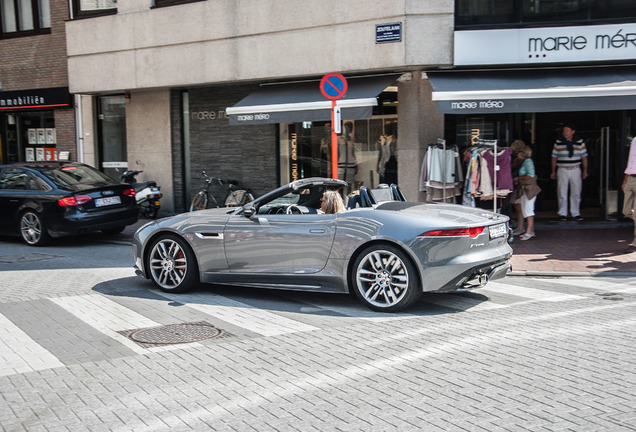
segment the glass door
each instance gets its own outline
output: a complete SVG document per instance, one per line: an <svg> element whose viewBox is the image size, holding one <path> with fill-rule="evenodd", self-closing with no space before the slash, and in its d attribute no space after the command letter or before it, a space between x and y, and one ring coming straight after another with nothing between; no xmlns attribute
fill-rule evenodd
<svg viewBox="0 0 636 432"><path fill-rule="evenodd" d="M120 174L124 172L127 168L126 123L125 107L126 99L122 94L121 96L115 96L99 97L98 102L99 145L100 165L98 168L115 179L119 179Z"/></svg>

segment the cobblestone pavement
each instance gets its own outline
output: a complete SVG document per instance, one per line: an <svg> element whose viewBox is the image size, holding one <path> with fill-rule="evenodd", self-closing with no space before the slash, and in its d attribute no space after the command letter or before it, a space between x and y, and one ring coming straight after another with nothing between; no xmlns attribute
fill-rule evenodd
<svg viewBox="0 0 636 432"><path fill-rule="evenodd" d="M538 275L557 275L636 274L636 249L627 247L634 240L633 227L621 227L566 229L543 228L536 230L536 237L526 241L520 241L517 237L512 245L514 252L511 263L515 274Z"/></svg>
<svg viewBox="0 0 636 432"><path fill-rule="evenodd" d="M153 290L151 284L133 275L130 248L123 237L117 240L88 236L63 240L48 248L29 248L14 240L0 237L0 426L6 431L108 430L121 431L216 430L220 431L351 430L552 430L636 431L636 335L636 275L600 274L595 277L512 276L473 293L425 295L415 307L401 314L374 314L349 296L257 290L207 285L188 295L170 295ZM178 344L137 343L130 335L181 326L167 338L179 338L186 324L205 323L215 338Z"/></svg>

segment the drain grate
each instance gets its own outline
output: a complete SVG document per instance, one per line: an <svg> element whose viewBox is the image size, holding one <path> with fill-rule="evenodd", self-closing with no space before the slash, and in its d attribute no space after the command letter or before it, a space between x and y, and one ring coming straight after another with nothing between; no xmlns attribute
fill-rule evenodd
<svg viewBox="0 0 636 432"><path fill-rule="evenodd" d="M132 340L143 347L152 347L188 343L232 336L232 335L204 321L200 322L180 323L140 329L122 331L120 333Z"/></svg>
<svg viewBox="0 0 636 432"><path fill-rule="evenodd" d="M33 253L29 254L9 255L0 255L0 264L15 264L31 262L43 261L48 259L59 258L60 256L38 253Z"/></svg>

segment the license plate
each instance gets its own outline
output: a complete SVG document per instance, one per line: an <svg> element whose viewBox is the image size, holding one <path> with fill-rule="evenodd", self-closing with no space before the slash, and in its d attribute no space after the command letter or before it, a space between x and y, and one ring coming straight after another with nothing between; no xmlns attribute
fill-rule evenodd
<svg viewBox="0 0 636 432"><path fill-rule="evenodd" d="M502 224L494 225L489 227L489 231L490 237L491 239L501 237L505 235L506 233L506 225L507 224L503 223Z"/></svg>
<svg viewBox="0 0 636 432"><path fill-rule="evenodd" d="M95 206L97 207L106 206L110 205L121 204L121 200L119 196L115 196L111 197L101 198L95 199Z"/></svg>

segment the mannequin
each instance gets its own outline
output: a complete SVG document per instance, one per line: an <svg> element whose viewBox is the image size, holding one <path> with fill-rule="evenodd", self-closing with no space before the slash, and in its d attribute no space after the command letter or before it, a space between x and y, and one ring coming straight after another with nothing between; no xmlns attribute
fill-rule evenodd
<svg viewBox="0 0 636 432"><path fill-rule="evenodd" d="M356 158L353 134L353 122L347 122L344 124L343 133L338 138L338 178L346 181L349 183L348 190L355 181L355 176L357 169L357 162Z"/></svg>
<svg viewBox="0 0 636 432"><path fill-rule="evenodd" d="M397 140L394 132L395 130L395 122L388 125L386 134L380 137L380 150L378 156L377 172L380 176L380 183L392 184L393 183L397 184Z"/></svg>

